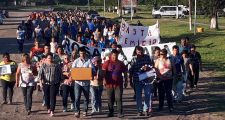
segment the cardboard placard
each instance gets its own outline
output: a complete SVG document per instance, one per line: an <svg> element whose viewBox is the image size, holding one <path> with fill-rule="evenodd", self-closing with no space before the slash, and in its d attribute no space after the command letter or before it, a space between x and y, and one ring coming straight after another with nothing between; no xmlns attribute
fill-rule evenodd
<svg viewBox="0 0 225 120"><path fill-rule="evenodd" d="M91 80L92 78L92 68L72 68L71 70L71 74L72 80Z"/></svg>

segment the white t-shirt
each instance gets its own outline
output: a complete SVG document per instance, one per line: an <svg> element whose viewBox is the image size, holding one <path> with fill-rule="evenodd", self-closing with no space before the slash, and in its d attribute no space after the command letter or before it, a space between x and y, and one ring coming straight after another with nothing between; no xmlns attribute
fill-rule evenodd
<svg viewBox="0 0 225 120"><path fill-rule="evenodd" d="M108 31L108 38L109 40L113 38L114 31Z"/></svg>
<svg viewBox="0 0 225 120"><path fill-rule="evenodd" d="M57 46L58 48L57 42L51 42L50 45L50 52L52 53L56 53Z"/></svg>
<svg viewBox="0 0 225 120"><path fill-rule="evenodd" d="M103 33L103 36L107 36L108 30L105 26Z"/></svg>

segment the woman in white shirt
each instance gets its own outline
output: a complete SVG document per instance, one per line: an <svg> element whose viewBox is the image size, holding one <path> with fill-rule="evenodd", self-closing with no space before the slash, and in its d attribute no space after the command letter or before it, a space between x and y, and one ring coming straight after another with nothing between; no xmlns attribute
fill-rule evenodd
<svg viewBox="0 0 225 120"><path fill-rule="evenodd" d="M32 96L35 84L34 78L34 74L32 74L36 71L36 67L34 66L32 66L29 55L27 54L23 54L22 57L22 63L20 63L17 69L16 76L16 85L17 87L21 87L23 94L24 100L24 104L28 115L30 114L32 105Z"/></svg>

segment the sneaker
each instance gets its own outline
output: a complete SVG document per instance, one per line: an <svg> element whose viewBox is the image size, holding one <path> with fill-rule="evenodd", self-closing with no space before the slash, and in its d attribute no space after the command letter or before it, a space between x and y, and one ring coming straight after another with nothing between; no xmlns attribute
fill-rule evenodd
<svg viewBox="0 0 225 120"><path fill-rule="evenodd" d="M65 108L64 107L63 112L67 112L67 108Z"/></svg>
<svg viewBox="0 0 225 120"><path fill-rule="evenodd" d="M80 116L78 112L77 112L73 115L77 118L81 117Z"/></svg>
<svg viewBox="0 0 225 120"><path fill-rule="evenodd" d="M73 109L74 111L74 104L72 102L70 107L72 111Z"/></svg>
<svg viewBox="0 0 225 120"><path fill-rule="evenodd" d="M12 105L13 104L11 100L9 103L8 101L8 105Z"/></svg>
<svg viewBox="0 0 225 120"><path fill-rule="evenodd" d="M116 116L119 118L123 118L125 116L121 113L120 113Z"/></svg>
<svg viewBox="0 0 225 120"><path fill-rule="evenodd" d="M50 113L50 117L53 117L54 116L54 112L52 110Z"/></svg>
<svg viewBox="0 0 225 120"><path fill-rule="evenodd" d="M142 112L138 112L137 116L143 116L143 113Z"/></svg>
<svg viewBox="0 0 225 120"><path fill-rule="evenodd" d="M42 103L42 107L46 106L45 103Z"/></svg>
<svg viewBox="0 0 225 120"><path fill-rule="evenodd" d="M47 112L49 115L51 112L51 110L49 108Z"/></svg>
<svg viewBox="0 0 225 120"><path fill-rule="evenodd" d="M91 115L95 115L97 112L93 110L92 112L91 110Z"/></svg>
<svg viewBox="0 0 225 120"><path fill-rule="evenodd" d="M107 117L114 117L114 114L112 113L108 113Z"/></svg>
<svg viewBox="0 0 225 120"><path fill-rule="evenodd" d="M86 117L87 116L87 112L83 112L83 117Z"/></svg>

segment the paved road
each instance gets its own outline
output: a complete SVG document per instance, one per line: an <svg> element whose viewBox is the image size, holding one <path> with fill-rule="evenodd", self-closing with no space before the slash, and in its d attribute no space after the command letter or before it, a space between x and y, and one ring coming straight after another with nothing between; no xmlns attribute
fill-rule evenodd
<svg viewBox="0 0 225 120"><path fill-rule="evenodd" d="M136 111L136 102L132 99L133 95L133 90L130 88L124 89L123 102L123 107L125 116L124 119L140 119L163 120L185 120L194 119L199 120L212 119L214 120L212 116L207 112L208 104L205 104L204 100L208 97L203 90L208 89L206 85L207 85L206 81L203 82L202 79L208 78L209 76L201 75L200 83L199 87L199 91L191 94L191 96L186 97L186 99L183 103L175 105L175 111L170 114L166 108L161 112L157 112L156 109L158 104L157 100L153 102L153 117L149 118L143 117L136 117L137 112ZM33 103L32 114L28 116L25 114L24 109L22 92L19 88L15 88L14 99L14 105L0 105L0 120L31 120L29 119L36 120L50 120L48 119L60 120L64 119L69 120L75 119L73 112L62 113L62 101L61 97L57 97L56 116L51 119L48 115L46 109L41 106L42 97L42 93L35 91L33 98ZM19 62L20 58L20 54L14 54L17 53L17 45L15 37L16 29L18 25L22 19L26 19L27 12L10 12L11 18L7 19L5 25L0 25L0 53L7 52L14 53L11 58ZM99 115L90 116L89 112L87 117L80 119L97 119L95 120L103 119L101 120L108 119L118 119L117 117L107 118L106 116L108 112L107 107L107 101L105 96L105 92L103 92L103 113ZM32 41L26 41L25 47L27 52L28 52L32 44ZM197 97L202 97L197 102L195 101ZM18 107L18 112L14 112L16 107ZM2 95L0 95L0 103L2 100ZM2 93L2 89L0 87L0 93ZM224 118L215 118L221 120ZM205 76L206 78L201 77ZM196 113L198 112L200 115ZM194 115L195 113L198 115ZM89 111L90 112L90 108Z"/></svg>

